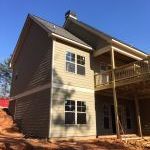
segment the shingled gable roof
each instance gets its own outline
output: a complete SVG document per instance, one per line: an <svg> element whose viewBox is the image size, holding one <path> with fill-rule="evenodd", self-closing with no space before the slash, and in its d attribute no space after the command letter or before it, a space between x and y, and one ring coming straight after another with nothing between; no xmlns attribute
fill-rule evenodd
<svg viewBox="0 0 150 150"><path fill-rule="evenodd" d="M83 22L76 19L70 18L68 17L65 22L64 25L64 27L67 31L69 27L70 29L71 27L72 26L68 24L72 24L71 23L76 25L77 26L81 27L81 28L86 30L86 31L90 32L98 37L100 37L107 41L109 43L113 42L112 41L112 40L116 40L117 42L121 42L120 43L125 45L131 48L135 49L135 51L138 51L144 54L145 55L147 55L147 53L146 53L140 49L137 48L118 39L110 35L108 35L108 34L101 31L100 30L93 27ZM69 28L69 32L71 32L71 31Z"/></svg>
<svg viewBox="0 0 150 150"><path fill-rule="evenodd" d="M32 15L29 14L26 21L20 36L19 38L13 54L12 56L11 63L11 65L14 60L15 56L18 52L17 53L18 46L24 33L23 33L30 19L32 20L41 26L44 30L50 34L54 33L59 36L62 37L63 37L70 40L82 45L92 50L92 47L88 45L88 44L81 40L79 38L72 34L68 31L62 27L59 26L43 19L39 17Z"/></svg>
<svg viewBox="0 0 150 150"><path fill-rule="evenodd" d="M41 18L36 16L29 16L33 19L34 19L40 23L42 24L40 25L42 25L48 29L48 31L59 35L66 38L74 41L84 45L90 47L88 44L81 40L79 38L72 34L68 31L62 27L52 23Z"/></svg>

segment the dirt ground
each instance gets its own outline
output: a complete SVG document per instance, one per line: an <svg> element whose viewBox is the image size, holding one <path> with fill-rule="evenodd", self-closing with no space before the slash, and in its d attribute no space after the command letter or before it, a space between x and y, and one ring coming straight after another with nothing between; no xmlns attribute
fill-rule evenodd
<svg viewBox="0 0 150 150"><path fill-rule="evenodd" d="M66 141L55 141L51 142L49 141L36 139L24 138L24 136L23 134L18 132L18 128L16 126L13 122L12 118L6 113L2 110L0 110L0 150L110 150L108 149L113 150L143 150L150 149L150 141L142 140L144 141L138 140L131 140L127 142L127 143L120 140L112 139L101 139L78 141L72 141L74 140Z"/></svg>

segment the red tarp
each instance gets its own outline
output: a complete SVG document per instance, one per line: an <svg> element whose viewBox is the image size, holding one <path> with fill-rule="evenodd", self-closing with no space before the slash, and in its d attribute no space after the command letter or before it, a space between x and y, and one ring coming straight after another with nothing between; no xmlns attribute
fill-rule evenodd
<svg viewBox="0 0 150 150"><path fill-rule="evenodd" d="M8 108L9 102L9 98L0 98L0 107L4 108Z"/></svg>

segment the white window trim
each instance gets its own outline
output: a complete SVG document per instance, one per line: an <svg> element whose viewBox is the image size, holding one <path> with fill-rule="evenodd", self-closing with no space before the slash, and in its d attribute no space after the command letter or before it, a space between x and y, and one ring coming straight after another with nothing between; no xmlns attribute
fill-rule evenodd
<svg viewBox="0 0 150 150"><path fill-rule="evenodd" d="M77 67L78 65L84 67L85 69L85 74L81 76L85 76L86 74L86 69L85 65L86 61L85 56L82 56L78 54L76 54L76 72L79 76L80 75L82 74L78 74L77 71ZM80 64L77 63L78 59L77 61L77 56L85 57L84 58L84 62L85 60L84 65Z"/></svg>
<svg viewBox="0 0 150 150"><path fill-rule="evenodd" d="M70 51L66 51L65 56L65 70L67 73L76 74L74 75L84 76L82 77L86 76L86 57L76 53ZM73 62L66 60L66 55L68 52L71 53L75 54L75 62ZM75 64L75 72L71 72L66 69L67 68L66 63L68 62L74 64ZM85 58L85 65L78 64L77 61L77 55L81 56ZM81 66L85 68L85 74L83 75L77 73L77 65Z"/></svg>
<svg viewBox="0 0 150 150"><path fill-rule="evenodd" d="M75 125L87 125L87 103L86 101L78 100L67 99L67 100L74 101L75 101L75 111L65 111L65 103L66 99L64 102L64 124L67 125L72 125L70 126ZM84 112L78 112L81 113L85 113L86 115L86 123L84 124L77 124L77 113L78 115L77 107L77 103L78 101L85 102L86 104L86 111ZM65 121L65 112L75 112L75 124L66 124Z"/></svg>

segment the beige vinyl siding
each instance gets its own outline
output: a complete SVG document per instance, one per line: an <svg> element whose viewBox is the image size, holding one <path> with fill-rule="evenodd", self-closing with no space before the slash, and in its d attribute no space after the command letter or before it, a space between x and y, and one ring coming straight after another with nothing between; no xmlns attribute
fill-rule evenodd
<svg viewBox="0 0 150 150"><path fill-rule="evenodd" d="M55 44L53 51L54 51L54 77L53 86L55 86L55 88L53 88L52 105L52 116L51 134L50 132L51 138L64 137L68 137L89 136L96 136L95 110L94 91L94 76L93 72L90 67L90 53L78 48L64 44L60 42L56 41ZM86 102L87 112L86 114L87 124L83 125L66 125L65 122L65 103L64 105L65 100L69 100L84 101ZM86 75L84 76L79 75L72 73L66 72L65 66L66 64L65 55L67 51L75 53L85 57L85 63ZM64 89L64 85L66 85L65 87Z"/></svg>
<svg viewBox="0 0 150 150"><path fill-rule="evenodd" d="M54 88L53 101L53 105L52 122L52 126L51 130L52 132L51 137L70 137L75 136L73 137L80 136L91 136L96 135L95 114L95 106L94 97L94 93L89 93L80 91L72 90L67 90L60 88ZM83 101L87 102L86 103L87 112L86 110L87 117L86 115L87 123L88 124L82 125L66 125L65 122L65 103L64 105L65 99L70 100Z"/></svg>
<svg viewBox="0 0 150 150"><path fill-rule="evenodd" d="M91 89L94 89L94 74L92 68L91 70L90 61L90 53L82 49L76 48L75 47L64 44L62 42L56 41L55 43L54 60L54 69L55 75L54 82L59 83L57 82L67 85L71 85L75 86L80 87ZM70 52L80 55L85 57L85 75L86 76L77 74L71 73L66 71L66 56L65 56L67 51Z"/></svg>

